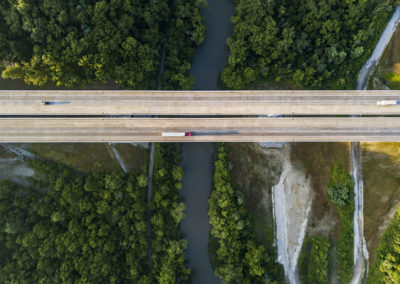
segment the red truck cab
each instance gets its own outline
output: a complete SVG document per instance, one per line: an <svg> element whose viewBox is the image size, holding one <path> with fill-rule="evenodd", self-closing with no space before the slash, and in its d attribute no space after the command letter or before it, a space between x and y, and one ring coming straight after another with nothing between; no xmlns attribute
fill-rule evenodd
<svg viewBox="0 0 400 284"><path fill-rule="evenodd" d="M193 132L185 132L185 136L193 136Z"/></svg>

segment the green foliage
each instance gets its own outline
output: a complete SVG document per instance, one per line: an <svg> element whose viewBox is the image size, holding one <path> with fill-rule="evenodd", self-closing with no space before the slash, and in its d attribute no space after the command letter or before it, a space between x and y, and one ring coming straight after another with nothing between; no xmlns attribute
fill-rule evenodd
<svg viewBox="0 0 400 284"><path fill-rule="evenodd" d="M382 283L400 283L400 208L398 208L396 213L389 226L382 237L378 245L375 256L373 264L370 271L367 283L375 284Z"/></svg>
<svg viewBox="0 0 400 284"><path fill-rule="evenodd" d="M338 242L338 253L337 257L338 261L338 274L343 283L348 283L351 279L353 271L353 225L354 203L354 182L345 167L343 159L340 159L333 167L331 180L328 186L328 193L333 204L335 204L339 214L341 223L341 230Z"/></svg>
<svg viewBox="0 0 400 284"><path fill-rule="evenodd" d="M317 237L306 238L303 244L301 255L299 259L299 267L301 279L302 283L313 284L319 284L328 283L328 251L330 247L330 240L326 237Z"/></svg>
<svg viewBox="0 0 400 284"><path fill-rule="evenodd" d="M154 163L153 191L151 224L152 224L151 248L152 254L152 272L153 278L159 283L189 283L190 277L190 269L186 268L185 250L188 242L182 238L179 228L180 221L184 218L185 204L179 201L178 191L175 184L180 181L183 176L183 169L178 166L179 160L179 144L175 143L167 144L159 144L155 144Z"/></svg>
<svg viewBox="0 0 400 284"><path fill-rule="evenodd" d="M351 176L348 174L346 169L344 165L344 160L340 159L333 167L332 176L331 180L328 186L328 193L331 200L337 207L343 208L352 201L352 193L354 189L354 183Z"/></svg>
<svg viewBox="0 0 400 284"><path fill-rule="evenodd" d="M227 40L230 51L227 67L222 74L222 79L227 86L234 89L242 88L255 81L275 81L286 80L296 85L311 88L328 88L339 89L355 87L357 75L362 65L370 54L393 9L394 0L371 0L367 1L333 0L328 1L312 0L304 1L282 0L257 1L249 0L236 0L236 13L232 20L234 25L233 36Z"/></svg>
<svg viewBox="0 0 400 284"><path fill-rule="evenodd" d="M167 87L189 89L194 79L188 74L195 47L204 40L205 26L199 11L205 0L176 1L160 0L156 1L138 0L98 0L94 1L82 0L19 0L21 1L5 0L0 2L0 61L6 65L1 77L8 79L23 79L28 85L41 86L51 82L59 86L74 86L92 82L113 83L136 89L156 89L163 47L166 40L168 28L170 36L166 44L167 55L165 62L165 74L163 78Z"/></svg>
<svg viewBox="0 0 400 284"><path fill-rule="evenodd" d="M30 166L35 170L35 177L30 180L32 186L28 188L4 180L0 184L0 283L150 283L147 261L147 219L146 188L141 186L134 175L125 175L119 172L84 175L73 172L57 164L34 160Z"/></svg>
<svg viewBox="0 0 400 284"><path fill-rule="evenodd" d="M214 189L209 200L209 213L211 227L210 238L210 249L216 250L216 252L211 252L211 256L217 257L211 260L216 275L221 279L223 283L269 283L269 281L279 280L278 269L275 261L268 256L265 249L262 245L258 245L255 240L254 230L248 213L245 208L242 196L232 188L229 164L227 160L227 156L224 146L219 146L217 154L217 158L215 162L214 185Z"/></svg>
<svg viewBox="0 0 400 284"><path fill-rule="evenodd" d="M384 80L385 78L387 85L388 83L389 88L394 89L400 89L400 74L393 72L387 72L384 77Z"/></svg>

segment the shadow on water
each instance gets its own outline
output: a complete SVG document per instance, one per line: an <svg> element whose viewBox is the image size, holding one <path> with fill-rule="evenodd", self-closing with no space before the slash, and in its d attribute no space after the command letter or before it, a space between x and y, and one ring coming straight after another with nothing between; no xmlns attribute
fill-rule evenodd
<svg viewBox="0 0 400 284"><path fill-rule="evenodd" d="M181 227L188 241L188 245L186 253L190 266L193 271L193 279L192 283L205 283L210 284L217 283L221 283L214 273L210 265L208 254L208 237L210 228L208 216L208 200L212 186L212 160L213 144L209 143L184 143L182 147L183 151L183 160L182 165L184 169L185 173L182 183L183 187L180 193L184 200L187 208L186 213L186 217L182 222ZM234 6L232 0L208 0L209 4L209 9L204 9L202 12L205 17L207 28L207 35L205 41L196 51L191 70L191 74L195 77L195 90L217 90L217 84L218 76L225 66L228 56L228 49L226 45L226 39L230 36L232 27L230 19L234 12ZM209 135L211 134L202 132L195 135Z"/></svg>

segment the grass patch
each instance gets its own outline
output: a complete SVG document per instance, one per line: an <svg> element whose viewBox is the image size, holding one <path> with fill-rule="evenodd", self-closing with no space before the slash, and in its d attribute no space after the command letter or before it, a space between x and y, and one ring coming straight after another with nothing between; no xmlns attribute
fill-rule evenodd
<svg viewBox="0 0 400 284"><path fill-rule="evenodd" d="M371 266L374 259L375 250L382 234L389 224L392 217L400 202L400 187L399 183L400 175L400 143L385 142L383 143L362 143L362 166L364 186L364 235L366 239L369 253L369 261Z"/></svg>
<svg viewBox="0 0 400 284"><path fill-rule="evenodd" d="M54 144L36 144L36 143L31 146L33 152L37 155L46 159L55 161L77 170L85 172L101 172L117 170L121 170L120 166L108 144L102 143L94 143L88 144L84 143L64 144L66 143ZM128 169L136 172L144 167L145 170L148 162L147 150L127 144L125 145L116 145L120 155L126 162Z"/></svg>
<svg viewBox="0 0 400 284"><path fill-rule="evenodd" d="M114 146L117 150L126 167L128 172L132 172L136 173L141 172L148 172L149 154L149 150L143 147L139 146L134 146L130 144L114 144Z"/></svg>
<svg viewBox="0 0 400 284"><path fill-rule="evenodd" d="M387 72L384 77L387 82L388 85L390 89L400 89L400 74L393 72Z"/></svg>

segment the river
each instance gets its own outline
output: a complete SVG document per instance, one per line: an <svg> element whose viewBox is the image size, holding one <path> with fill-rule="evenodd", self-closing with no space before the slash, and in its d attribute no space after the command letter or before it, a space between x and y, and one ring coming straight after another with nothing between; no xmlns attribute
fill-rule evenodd
<svg viewBox="0 0 400 284"><path fill-rule="evenodd" d="M213 144L209 143L182 143L182 153L183 157L182 166L185 172L180 193L183 198L187 208L186 215L181 224L181 228L188 242L186 253L190 268L193 270L193 276L192 283L205 283L210 284L217 283L221 283L214 273L209 263L208 248L208 238L210 228L208 214L208 200L212 186L212 177L213 173L212 160ZM209 8L202 10L207 26L207 34L204 43L196 49L195 56L192 64L191 73L195 79L194 90L217 90L217 82L219 74L225 66L229 53L226 44L226 40L231 33L232 24L230 18L234 13L234 6L232 0L209 0Z"/></svg>

